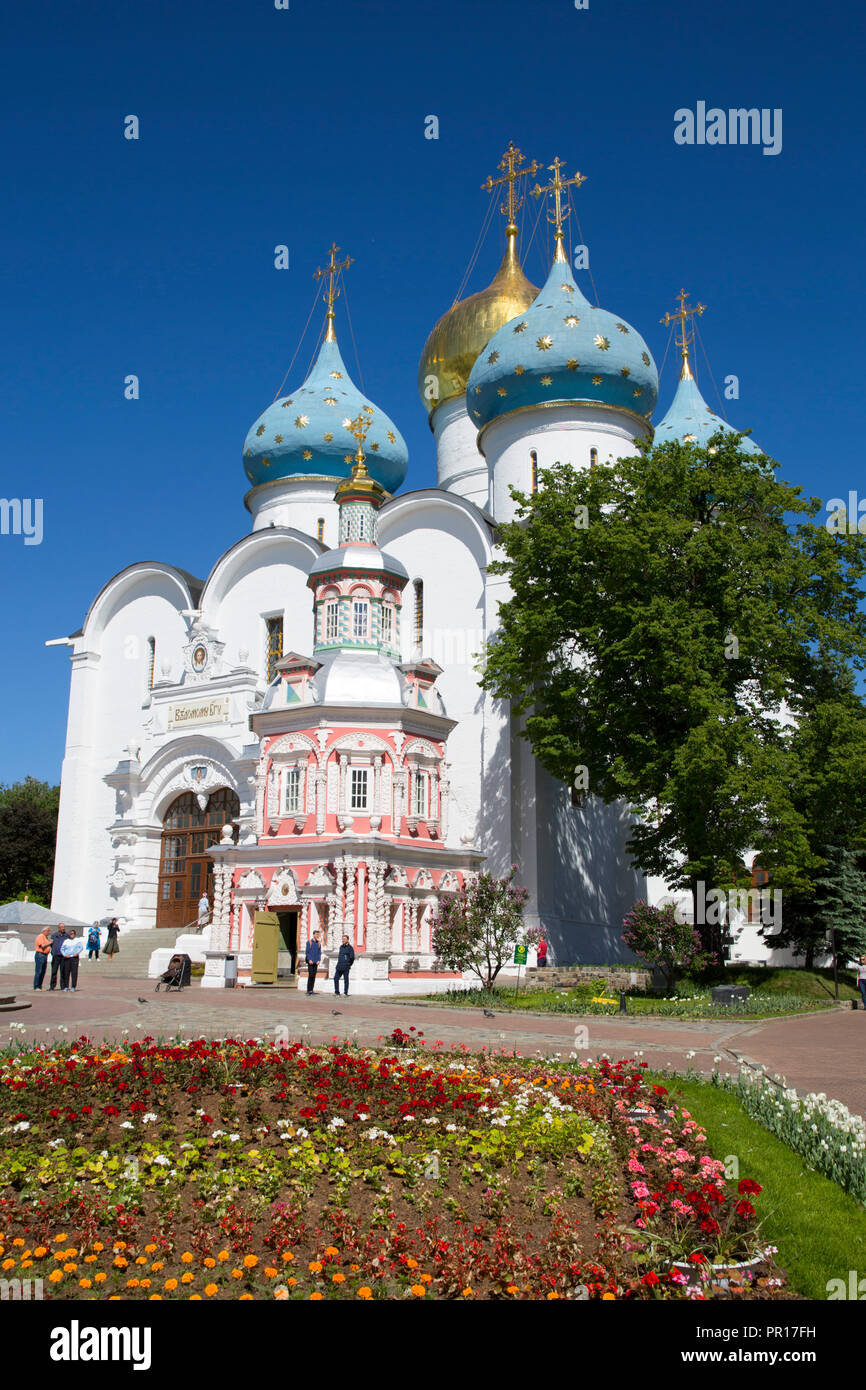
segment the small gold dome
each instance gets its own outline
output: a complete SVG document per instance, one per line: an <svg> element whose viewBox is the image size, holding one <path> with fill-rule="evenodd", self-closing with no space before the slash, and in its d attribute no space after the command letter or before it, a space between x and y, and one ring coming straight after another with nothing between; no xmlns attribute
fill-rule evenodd
<svg viewBox="0 0 866 1390"><path fill-rule="evenodd" d="M477 358L494 333L505 324L525 311L539 293L524 275L516 250L516 230L508 229L506 253L496 275L488 287L453 305L439 320L428 337L419 365L418 388L422 400L429 414L446 401L465 394L468 378Z"/></svg>

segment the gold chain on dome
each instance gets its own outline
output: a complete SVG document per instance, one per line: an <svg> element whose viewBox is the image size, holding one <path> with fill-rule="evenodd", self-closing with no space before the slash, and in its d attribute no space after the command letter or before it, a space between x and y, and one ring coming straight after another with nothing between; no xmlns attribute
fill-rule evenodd
<svg viewBox="0 0 866 1390"><path fill-rule="evenodd" d="M554 176L551 182L543 188L538 184L530 191L537 199L552 192L554 196L554 211L552 216L548 212L548 219L554 227L554 235L556 243L554 261L562 261L566 259L563 244L564 235L563 224L570 214L570 208L562 208L562 191L572 185L578 188L587 179L579 171L571 178L562 179L559 173L565 162L556 157L548 168L554 171Z"/></svg>
<svg viewBox="0 0 866 1390"><path fill-rule="evenodd" d="M335 342L334 321L335 317L334 304L340 293L337 283L339 274L353 264L353 258L346 256L342 262L337 262L336 257L340 248L333 242L329 252L330 259L329 264L323 268L318 268L314 273L314 279L319 280L327 276L329 281L328 286L323 298L327 305L327 327L325 337L325 341Z"/></svg>
<svg viewBox="0 0 866 1390"><path fill-rule="evenodd" d="M534 160L527 167L519 168L524 159L522 152L510 141L509 146L498 166L503 173L501 178L493 178L492 174L481 186L481 190L491 192L496 186L507 185L506 201L501 204L500 212L507 217L506 235L511 236L517 233L516 215L525 200L517 196L516 185L518 180L535 175L542 165Z"/></svg>
<svg viewBox="0 0 866 1390"><path fill-rule="evenodd" d="M695 339L694 327L689 328L689 320L701 315L708 306L699 302L696 306L688 307L686 303L688 293L682 288L678 295L679 307L678 311L668 312L661 318L660 323L666 327L677 321L680 326L680 336L674 339L681 350L682 366L680 379L693 379L689 361L689 344Z"/></svg>

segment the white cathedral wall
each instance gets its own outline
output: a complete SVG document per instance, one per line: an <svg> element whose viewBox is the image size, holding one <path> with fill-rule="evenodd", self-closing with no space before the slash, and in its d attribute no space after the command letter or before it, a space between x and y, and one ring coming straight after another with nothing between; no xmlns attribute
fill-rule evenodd
<svg viewBox="0 0 866 1390"><path fill-rule="evenodd" d="M337 478L309 479L281 480L255 487L246 496L245 503L252 516L253 531L258 531L273 526L290 527L314 537L318 537L318 523L320 518L325 519L323 542L328 548L336 548L339 543L339 509L334 499Z"/></svg>
<svg viewBox="0 0 866 1390"><path fill-rule="evenodd" d="M267 618L283 618L283 650L311 654L313 645L313 596L306 582L313 558L321 552L310 540L265 531L253 533L242 547L234 548L218 565L209 580L201 601L203 620L215 630L219 641L225 642L224 659L229 667L239 666L241 650L248 651L248 661L265 679L267 646Z"/></svg>
<svg viewBox="0 0 866 1390"><path fill-rule="evenodd" d="M477 449L477 429L468 416L465 395L443 403L435 410L431 418L436 444L437 481L439 488L450 491L471 501L481 508L487 508L488 492L487 463Z"/></svg>
<svg viewBox="0 0 866 1390"><path fill-rule="evenodd" d="M379 544L404 564L411 578L404 592L401 632L404 659L413 654L414 611L413 581L420 578L424 586L423 656L432 658L444 669L436 684L449 718L459 721L448 739L449 782L448 845L479 844L481 809L481 754L483 731L482 700L474 667L475 654L484 644L484 576L488 549L477 512L471 518L463 505L432 490L389 503L380 516Z"/></svg>
<svg viewBox="0 0 866 1390"><path fill-rule="evenodd" d="M529 495L532 488L532 450L536 452L538 469L550 468L555 462L568 463L579 469L589 467L592 460L591 449L597 449L599 463L636 454L635 438L642 434L649 438L652 429L627 412L590 405L562 405L521 410L491 422L480 436L479 445L487 461L489 482L488 509L497 521L511 521L514 516L514 504L509 491L511 486Z"/></svg>
<svg viewBox="0 0 866 1390"><path fill-rule="evenodd" d="M57 909L88 921L103 915L113 906L107 880L114 863L108 828L115 818L115 792L102 781L124 755L129 742L146 743L144 724L148 716L149 637L156 640L155 676L158 680L162 663L167 660L178 673L185 628L178 609L185 601L176 583L160 572L149 571L118 584L116 598L110 594L91 616L74 654L66 750L62 772L53 901Z"/></svg>

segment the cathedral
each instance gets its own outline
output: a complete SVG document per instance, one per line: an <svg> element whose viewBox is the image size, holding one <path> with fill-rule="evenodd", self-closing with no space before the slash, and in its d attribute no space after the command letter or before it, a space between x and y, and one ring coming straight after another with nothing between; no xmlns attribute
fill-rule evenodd
<svg viewBox="0 0 866 1390"><path fill-rule="evenodd" d="M580 184L554 160L548 185L532 190L546 202L556 247L544 287L531 285L521 266L516 216L525 182L535 171L512 144L500 164L506 223L504 258L490 286L454 303L431 331L421 356L418 383L436 451L428 487L401 493L409 456L397 424L354 384L338 345L335 307L346 266L334 245L320 277L326 290L320 347L306 380L264 409L250 428L242 451L250 529L200 579L170 563L134 562L104 584L69 643L72 669L54 884L55 905L83 920L116 915L123 931L149 929L167 957L178 933L195 929L201 896L209 898L205 986L296 978L306 942L318 931L328 961L348 934L357 955L352 988L376 994L434 987L451 979L435 959L431 937L441 893L453 892L483 866L499 875L513 865L529 896L526 920L541 927L554 961L602 963L629 957L620 937L622 918L649 885L625 854L626 808L579 801L537 764L504 704L479 688L478 655L494 632L507 581L489 574L498 524L514 517L511 489L535 490L539 472L560 460L581 467L636 453L639 442L654 438L704 442L725 424L702 400L689 363L689 310L680 296L681 375L672 405L654 427L659 375L647 344L631 323L585 299L564 250L569 188Z"/></svg>

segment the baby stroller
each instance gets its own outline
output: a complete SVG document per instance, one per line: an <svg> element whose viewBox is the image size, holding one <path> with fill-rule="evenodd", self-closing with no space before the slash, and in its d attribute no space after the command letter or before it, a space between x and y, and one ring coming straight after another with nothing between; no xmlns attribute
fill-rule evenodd
<svg viewBox="0 0 866 1390"><path fill-rule="evenodd" d="M185 954L176 953L171 957L166 970L157 982L154 990L159 993L160 987L164 983L167 992L174 989L179 991L191 984L191 958Z"/></svg>

